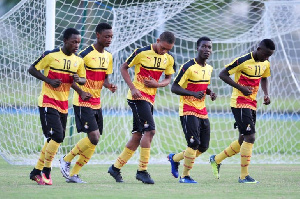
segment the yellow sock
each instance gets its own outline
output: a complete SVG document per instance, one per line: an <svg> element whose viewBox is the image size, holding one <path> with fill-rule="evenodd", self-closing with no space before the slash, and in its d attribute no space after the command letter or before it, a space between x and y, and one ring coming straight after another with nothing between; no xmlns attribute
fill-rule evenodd
<svg viewBox="0 0 300 199"><path fill-rule="evenodd" d="M175 154L173 157L174 162L179 162L184 159L184 155L185 151L182 151L182 152Z"/></svg>
<svg viewBox="0 0 300 199"><path fill-rule="evenodd" d="M53 159L57 152L60 145L61 144L54 141L55 140L50 140L45 150L44 167L51 168Z"/></svg>
<svg viewBox="0 0 300 199"><path fill-rule="evenodd" d="M194 162L196 155L196 150L195 150L191 148L187 147L187 148L184 155L184 164L183 173L182 177L188 176L190 175L190 171L193 167Z"/></svg>
<svg viewBox="0 0 300 199"><path fill-rule="evenodd" d="M149 161L150 155L150 148L141 148L140 155L139 165L139 169L137 170L142 171L147 170L147 166Z"/></svg>
<svg viewBox="0 0 300 199"><path fill-rule="evenodd" d="M215 160L217 164L220 164L225 158L230 157L240 152L240 149L241 147L238 141L239 140L236 140L230 144L229 147L228 147L223 151L217 155L215 156Z"/></svg>
<svg viewBox="0 0 300 199"><path fill-rule="evenodd" d="M88 148L91 143L88 137L85 137L78 141L78 142L74 147L64 158L65 161L67 162L71 162L74 158L77 155L82 153Z"/></svg>
<svg viewBox="0 0 300 199"><path fill-rule="evenodd" d="M40 156L36 165L35 168L39 170L42 170L44 166L45 155L45 151L48 144L47 140L44 144L44 145L40 153Z"/></svg>
<svg viewBox="0 0 300 199"><path fill-rule="evenodd" d="M123 151L119 156L116 161L115 160L114 167L115 167L119 169L121 169L133 155L135 151L133 151L129 149L126 146Z"/></svg>
<svg viewBox="0 0 300 199"><path fill-rule="evenodd" d="M199 157L202 153L202 151L201 153L198 149L196 152L196 158Z"/></svg>
<svg viewBox="0 0 300 199"><path fill-rule="evenodd" d="M87 164L90 159L94 153L96 146L96 145L91 144L90 147L89 147L82 153L80 155L76 163L70 172L70 176L72 176L78 174L84 165Z"/></svg>
<svg viewBox="0 0 300 199"><path fill-rule="evenodd" d="M244 141L241 146L240 154L241 156L241 174L240 178L242 179L246 179L245 178L248 174L249 176L248 167L249 166L252 153L253 144Z"/></svg>

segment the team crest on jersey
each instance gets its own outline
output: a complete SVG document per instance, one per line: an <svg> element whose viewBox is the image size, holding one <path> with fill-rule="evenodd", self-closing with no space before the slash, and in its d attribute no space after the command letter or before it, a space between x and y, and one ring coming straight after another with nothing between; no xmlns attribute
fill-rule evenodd
<svg viewBox="0 0 300 199"><path fill-rule="evenodd" d="M264 72L265 69L266 71L266 65L265 65L262 67Z"/></svg>
<svg viewBox="0 0 300 199"><path fill-rule="evenodd" d="M75 67L79 66L78 65L77 61L75 61L74 66Z"/></svg>
<svg viewBox="0 0 300 199"><path fill-rule="evenodd" d="M167 62L167 58L164 59L164 64L168 63Z"/></svg>

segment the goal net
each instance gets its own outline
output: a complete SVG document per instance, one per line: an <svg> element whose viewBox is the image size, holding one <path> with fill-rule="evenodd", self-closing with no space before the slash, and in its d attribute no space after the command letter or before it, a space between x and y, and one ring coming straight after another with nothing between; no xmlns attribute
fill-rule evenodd
<svg viewBox="0 0 300 199"><path fill-rule="evenodd" d="M118 90L113 94L106 89L102 91L102 106L104 118L104 130L90 164L112 164L131 137L132 115L126 101L128 87L121 77L120 66L134 49L154 43L161 32L168 30L176 35L176 43L172 50L178 69L181 64L196 56L196 40L202 36L209 36L213 42L213 53L209 60L214 69L210 87L219 97L213 102L207 97L206 102L211 124L211 138L209 150L197 159L196 163L207 163L210 155L218 153L238 137L238 132L233 127L234 120L230 108L231 87L220 80L217 76L224 66L234 59L255 49L259 41L265 38L273 39L277 47L274 55L270 58L272 75L269 79L269 91L272 102L269 106L263 105L263 93L259 90L256 131L256 140L253 151L252 163L279 163L300 164L300 158L300 38L300 3L295 1L224 1L210 0L206 1L192 0L181 1L177 0L165 0L161 1L143 0L135 1L123 0L81 1L57 0L55 10L55 47L62 45L62 31L68 27L74 27L81 31L82 39L80 50L95 42L95 26L101 22L109 22L113 27L114 35L112 45L107 49L113 54L114 64L114 71L109 80L118 86ZM41 82L28 74L26 69L45 51L46 35L46 0L23 0L0 19L0 123L0 154L10 164L35 165L44 141L37 106L37 98L41 89ZM180 152L186 148L186 143L182 130L178 114L179 97L171 93L169 84L166 88L159 88L154 108L156 131L152 144L150 163L167 163L166 154ZM54 167L62 155L68 153L77 142L87 134L76 132L72 104L72 92L70 96L68 121L65 140L62 144L54 161ZM129 163L137 163L140 155L138 149ZM225 160L228 163L239 163L239 155ZM132 76L134 69L128 70Z"/></svg>

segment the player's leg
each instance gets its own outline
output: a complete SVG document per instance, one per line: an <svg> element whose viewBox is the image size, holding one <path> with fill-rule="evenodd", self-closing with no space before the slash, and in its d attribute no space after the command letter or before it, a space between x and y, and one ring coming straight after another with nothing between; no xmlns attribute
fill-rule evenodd
<svg viewBox="0 0 300 199"><path fill-rule="evenodd" d="M140 141L142 137L142 127L140 127L140 125L138 111L137 112L139 104L137 100L126 100L128 101L128 105L131 107L133 115L133 127L131 139L128 141L122 152L118 157L113 165L109 167L108 172L116 181L117 182L123 182L123 178L122 178L120 170L128 161L133 155L140 144Z"/></svg>
<svg viewBox="0 0 300 199"><path fill-rule="evenodd" d="M234 155L240 152L241 144L241 137L239 137L239 139L232 142L229 146L219 153L220 154L210 156L210 161L212 169L213 174L218 180L220 177L220 170L221 162L225 159ZM236 121L234 125L235 130L237 128L238 128L239 125L237 124L241 122L241 115L239 109L233 109L232 112ZM243 140L243 137L242 138Z"/></svg>
<svg viewBox="0 0 300 199"><path fill-rule="evenodd" d="M209 147L210 137L210 124L209 119L200 119L199 132L200 130L200 143L198 147L198 149L196 153L196 158L200 156L202 154L207 151Z"/></svg>
<svg viewBox="0 0 300 199"><path fill-rule="evenodd" d="M149 163L151 147L151 143L153 138L155 134L155 125L153 117L153 108L152 104L146 101L141 100L138 102L137 111L139 120L139 130L144 133L143 134L140 143L141 150L140 151L139 167L137 172L136 175L136 179L141 181L146 184L154 184L154 182L147 170L148 163Z"/></svg>
<svg viewBox="0 0 300 199"><path fill-rule="evenodd" d="M51 108L47 107L49 108L44 108L45 119L46 121L45 122L47 126L47 131L49 132L51 140L49 142L46 148L45 152L45 156L44 167L41 174L42 174L42 178L46 185L52 185L51 172L52 162L57 152L60 145L63 141L65 136L65 131L67 120L67 115L69 114L65 114L61 113L55 109Z"/></svg>
<svg viewBox="0 0 300 199"><path fill-rule="evenodd" d="M87 144L89 145L87 149L80 154L78 159L75 165L71 171L70 173L70 177L68 181L69 182L82 183L86 183L80 179L78 175L81 169L84 165L88 163L94 153L96 146L98 143L99 139L102 134L103 130L103 122L102 109L97 109L99 110L93 110L94 114L94 118L90 118L93 119L89 122L85 123L90 124L88 129L87 130L88 138L90 142L90 143ZM96 127L93 121L97 122L97 126ZM89 132L90 130L94 131ZM95 130L92 129L97 129Z"/></svg>
<svg viewBox="0 0 300 199"><path fill-rule="evenodd" d="M244 139L243 144L242 142L240 151L241 159L241 173L238 181L241 183L258 183L257 181L250 177L248 169L249 167L252 154L252 150L255 140L255 124L256 116L255 111L254 111L250 109L242 109L241 112L242 118L242 122L243 122L240 127L241 135Z"/></svg>
<svg viewBox="0 0 300 199"><path fill-rule="evenodd" d="M190 171L193 167L196 156L197 151L200 143L200 133L199 128L200 122L199 118L196 117L191 115L186 115L188 116L182 116L180 117L181 123L185 136L187 143L187 147L184 154L184 159L183 172L180 178L179 182L182 183L198 183L190 177Z"/></svg>

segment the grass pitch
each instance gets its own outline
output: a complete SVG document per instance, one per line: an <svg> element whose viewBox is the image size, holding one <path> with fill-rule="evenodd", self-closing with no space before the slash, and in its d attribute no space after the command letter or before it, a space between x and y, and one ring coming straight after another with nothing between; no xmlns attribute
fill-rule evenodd
<svg viewBox="0 0 300 199"><path fill-rule="evenodd" d="M72 184L66 183L58 168L54 167L51 174L53 181L53 186L39 186L33 181L29 180L29 174L33 166L15 166L7 164L1 157L0 162L0 188L1 198L41 198L45 199L50 198L70 198L74 199L78 198L82 199L91 198L126 198L130 199L141 198L157 198L161 199L170 198L183 198L190 199L195 198L200 199L211 198L270 198L274 199L279 198L299 198L300 194L300 165L250 165L250 175L260 182L259 184L240 184L237 182L240 170L239 165L227 165L226 162L221 167L221 178L218 180L213 177L209 164L195 164L190 174L199 184L181 184L170 174L170 165L158 165L150 164L148 170L156 183L153 185L147 185L140 182L135 179L137 165L127 165L122 169L122 173L125 183L116 183L113 179L107 172L109 165L86 165L81 172L81 177L88 184ZM180 166L180 173L182 170L182 166Z"/></svg>

